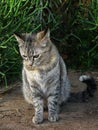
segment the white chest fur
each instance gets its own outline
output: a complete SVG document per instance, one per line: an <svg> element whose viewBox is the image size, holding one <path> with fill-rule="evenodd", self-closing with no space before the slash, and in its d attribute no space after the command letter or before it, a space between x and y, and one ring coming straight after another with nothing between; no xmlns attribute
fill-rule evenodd
<svg viewBox="0 0 98 130"><path fill-rule="evenodd" d="M46 73L45 71L41 73L41 72L37 70L34 70L30 71L29 69L29 72L26 68L25 70L27 77L27 79L30 85L34 85L33 84L35 81L45 92L47 88L46 85L48 81L49 80L55 78L53 77L57 77L58 79L59 71L59 62L55 67L48 72Z"/></svg>

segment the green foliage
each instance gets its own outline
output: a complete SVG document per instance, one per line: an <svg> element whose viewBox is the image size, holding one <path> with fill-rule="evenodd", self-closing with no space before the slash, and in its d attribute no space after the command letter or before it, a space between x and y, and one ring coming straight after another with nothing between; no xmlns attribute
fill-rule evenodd
<svg viewBox="0 0 98 130"><path fill-rule="evenodd" d="M18 48L18 44L13 36L14 32L34 32L42 29L49 25L56 29L59 25L60 23L59 18L60 17L56 16L56 12L59 6L60 5L62 4L62 0L57 0L53 2L44 0L40 1L40 0L2 0L0 4L0 35L1 33L0 40L0 82L1 84L5 83L7 86L7 81L12 82L14 78L21 77L21 70L22 62L19 53Z"/></svg>
<svg viewBox="0 0 98 130"><path fill-rule="evenodd" d="M53 0L55 1L47 0L1 0L0 7L0 83L7 85L7 83L11 82L15 79L21 77L22 59L21 61L20 55L18 49L18 45L14 37L13 36L14 32L36 32L40 30L44 29L48 26L51 30L51 38L58 47L63 57L68 59L65 59L69 66L74 67L82 68L82 69L86 68L91 68L97 66L98 60L98 52L97 54L98 46L97 42L98 38L98 1L96 0L90 2L88 6L85 5L79 0L79 3L76 2L72 0Z"/></svg>
<svg viewBox="0 0 98 130"><path fill-rule="evenodd" d="M65 49L63 49L63 53L66 52L65 54L67 54L68 60L67 59L69 66L71 63L72 67L77 68L77 67L81 69L88 69L97 67L98 61L98 42L97 44L98 38L98 1L96 0L89 1L91 2L87 6L82 3L81 0L80 1L78 4L76 3L71 0L69 0L67 7L67 10L66 17L64 12L65 19L63 20L67 19L66 25L64 29L64 24L63 26L63 30L67 30L65 31L66 35L63 40L65 40L62 42L67 43L63 45Z"/></svg>
<svg viewBox="0 0 98 130"><path fill-rule="evenodd" d="M81 26L83 30L82 32L83 34L80 33L81 36L78 37L80 37L82 42L81 43L80 49L83 48L85 52L85 54L84 54L83 50L80 56L80 62L81 64L83 60L84 61L84 65L88 67L87 68L93 67L97 67L98 61L98 52L97 54L98 46L97 42L98 40L98 1L96 0L94 1L92 1L90 5L88 6L90 7L84 7L81 3L80 7L80 11L84 13L80 13L79 11L77 18L80 23Z"/></svg>

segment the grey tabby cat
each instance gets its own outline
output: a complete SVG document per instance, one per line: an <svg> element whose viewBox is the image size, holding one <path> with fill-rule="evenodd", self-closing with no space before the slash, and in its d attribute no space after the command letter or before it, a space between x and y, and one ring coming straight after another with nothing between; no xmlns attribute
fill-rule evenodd
<svg viewBox="0 0 98 130"><path fill-rule="evenodd" d="M58 113L60 104L68 99L70 92L70 84L68 78L65 64L56 47L51 41L50 38L50 33L49 29L46 33L46 31L42 31L36 34L24 34L18 35L20 34L15 34L15 36L19 44L20 53L23 59L23 68L22 72L23 86L23 93L25 98L28 103L33 104L35 111L35 115L32 120L34 121L32 122L37 124L42 122L43 120L43 113L45 100L47 100L48 114L48 118L50 122L54 122L58 120Z"/></svg>
<svg viewBox="0 0 98 130"><path fill-rule="evenodd" d="M23 90L24 96L28 103L33 104L33 105L35 109L35 115L33 118L33 122L37 124L42 122L43 120L43 110L45 102L46 100L47 102L48 110L49 112L48 117L49 121L54 122L58 120L58 116L59 108L60 105L67 100L72 102L75 101L75 102L80 101L87 102L89 98L90 98L94 97L94 93L95 93L97 89L97 85L95 80L92 76L84 75L80 76L79 80L87 85L87 87L84 91L76 93L70 93L70 83L68 79L67 74L66 67L63 60L54 44L51 42L50 37L50 30L46 31L48 32L42 31L36 34L24 34L18 35L20 34L15 34L15 36L19 44L20 53L23 59L23 69L22 73L23 83Z"/></svg>

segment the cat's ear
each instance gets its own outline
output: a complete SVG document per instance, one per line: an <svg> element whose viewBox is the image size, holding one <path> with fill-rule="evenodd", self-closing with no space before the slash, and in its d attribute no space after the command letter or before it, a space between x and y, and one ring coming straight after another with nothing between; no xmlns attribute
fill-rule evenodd
<svg viewBox="0 0 98 130"><path fill-rule="evenodd" d="M43 38L48 39L50 39L50 30L48 29L44 30L46 31L42 31L38 33L37 34L37 38L38 40L42 40Z"/></svg>
<svg viewBox="0 0 98 130"><path fill-rule="evenodd" d="M44 31L45 35L44 37L48 39L50 39L50 29L49 28Z"/></svg>
<svg viewBox="0 0 98 130"><path fill-rule="evenodd" d="M26 34L22 34L14 33L14 35L19 44L19 46L23 45L25 41Z"/></svg>
<svg viewBox="0 0 98 130"><path fill-rule="evenodd" d="M42 32L37 33L37 38L38 40L42 40L44 36L44 31L40 31Z"/></svg>

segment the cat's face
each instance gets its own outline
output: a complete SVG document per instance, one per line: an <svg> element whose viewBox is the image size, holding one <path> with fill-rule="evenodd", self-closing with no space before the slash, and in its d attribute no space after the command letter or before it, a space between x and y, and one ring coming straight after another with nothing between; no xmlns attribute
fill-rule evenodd
<svg viewBox="0 0 98 130"><path fill-rule="evenodd" d="M51 47L50 34L49 29L47 32L43 31L40 32L36 34L15 34L15 36L19 44L19 47L20 53L24 61L28 63L28 65L33 66L38 66L43 63L45 59L44 56L47 55L47 51L48 53Z"/></svg>

